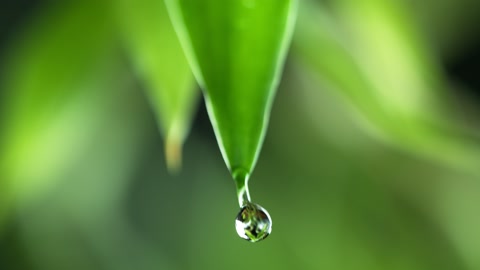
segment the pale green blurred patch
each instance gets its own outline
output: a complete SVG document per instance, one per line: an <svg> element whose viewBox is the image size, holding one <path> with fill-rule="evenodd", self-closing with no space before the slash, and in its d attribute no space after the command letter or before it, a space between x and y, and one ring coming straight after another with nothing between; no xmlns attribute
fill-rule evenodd
<svg viewBox="0 0 480 270"><path fill-rule="evenodd" d="M103 115L111 95L106 90L106 85L111 85L108 81L108 75L112 66L106 62L113 47L112 21L105 13L105 6L100 4L93 7L89 1L80 3L62 3L37 19L30 29L18 37L17 46L12 45L8 57L8 67L2 83L6 93L2 104L2 131L0 144L2 148L0 159L0 174L2 178L2 210L14 198L24 198L49 187L53 181L61 176L65 169L75 165L76 159L85 154L84 148L94 139L96 127L104 124L105 118L99 117Z"/></svg>
<svg viewBox="0 0 480 270"><path fill-rule="evenodd" d="M445 94L446 85L440 72L426 46L403 5L394 1L373 1L352 2L344 1L336 1L331 15L325 12L326 6L304 2L304 15L299 20L296 41L294 45L294 53L330 87L341 94L353 107L356 116L374 136L421 156L461 170L466 170L479 176L480 149L478 141L473 141L471 136L461 136L465 131L459 130Z"/></svg>

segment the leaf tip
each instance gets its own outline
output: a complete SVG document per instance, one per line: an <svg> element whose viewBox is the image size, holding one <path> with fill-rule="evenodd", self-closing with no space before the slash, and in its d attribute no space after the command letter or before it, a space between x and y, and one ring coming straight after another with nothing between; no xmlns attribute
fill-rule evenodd
<svg viewBox="0 0 480 270"><path fill-rule="evenodd" d="M176 174L180 171L182 164L182 143L179 137L178 136L174 136L170 135L168 135L165 141L165 155L167 168L170 174Z"/></svg>

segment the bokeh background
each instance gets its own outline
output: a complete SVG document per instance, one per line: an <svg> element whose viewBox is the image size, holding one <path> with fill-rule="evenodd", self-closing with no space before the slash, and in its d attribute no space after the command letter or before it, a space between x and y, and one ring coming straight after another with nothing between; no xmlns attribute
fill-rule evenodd
<svg viewBox="0 0 480 270"><path fill-rule="evenodd" d="M190 134L184 145L182 170L174 175L168 173L165 164L163 140L146 90L148 86L135 70L132 57L119 36L118 17L113 15L118 1L73 1L1 0L0 12L0 270L33 269L38 270L75 269L303 269L480 270L480 23L480 0L411 0L302 0L295 35L271 117L270 126L260 158L249 184L253 199L268 209L274 221L272 236L263 242L252 244L237 237L234 227L234 219L238 211L233 182L222 159L202 100L196 106Z"/></svg>

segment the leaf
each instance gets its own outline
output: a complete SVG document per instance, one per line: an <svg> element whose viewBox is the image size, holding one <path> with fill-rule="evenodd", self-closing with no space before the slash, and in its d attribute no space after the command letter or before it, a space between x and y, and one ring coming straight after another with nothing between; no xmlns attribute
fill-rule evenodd
<svg viewBox="0 0 480 270"><path fill-rule="evenodd" d="M227 166L234 176L238 173L247 179L256 162L265 134L271 107L291 37L296 13L297 0L235 0L231 1L217 0L166 0L167 6L181 41L196 77L203 89L207 107L220 149Z"/></svg>
<svg viewBox="0 0 480 270"><path fill-rule="evenodd" d="M371 0L358 2L345 0L337 3L335 17L322 10L326 8L311 2L304 2L296 33L293 53L352 105L369 131L380 139L400 148L445 165L477 174L480 157L479 143L463 135L455 128L447 106L442 102L445 98L443 79L419 34L415 29L402 6L389 1Z"/></svg>
<svg viewBox="0 0 480 270"><path fill-rule="evenodd" d="M194 78L169 18L163 0L141 0L135 1L123 0L113 2L117 11L118 19L120 26L120 32L128 52L139 76L143 81L151 103L155 111L159 126L165 138L165 146L167 165L171 171L177 170L181 163L181 148L190 127L193 114L199 95Z"/></svg>

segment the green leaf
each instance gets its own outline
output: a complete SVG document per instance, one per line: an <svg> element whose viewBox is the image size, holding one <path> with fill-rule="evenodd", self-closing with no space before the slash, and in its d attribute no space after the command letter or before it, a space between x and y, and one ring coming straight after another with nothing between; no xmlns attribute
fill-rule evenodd
<svg viewBox="0 0 480 270"><path fill-rule="evenodd" d="M165 138L165 146L167 165L170 170L175 170L179 168L181 161L181 150L183 142L190 128L192 117L199 95L194 78L169 18L163 0L122 0L113 2L117 11L121 34L128 52L139 76L144 84L151 102L156 114L159 126Z"/></svg>
<svg viewBox="0 0 480 270"><path fill-rule="evenodd" d="M228 167L233 174L239 173L248 177L255 165L265 134L271 107L291 37L296 15L297 0L234 0L230 1L220 0L166 0L167 6L196 77L203 89L208 112L224 159Z"/></svg>

